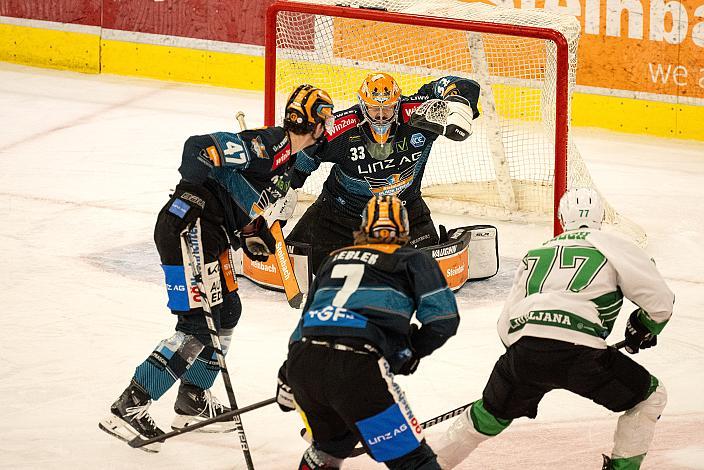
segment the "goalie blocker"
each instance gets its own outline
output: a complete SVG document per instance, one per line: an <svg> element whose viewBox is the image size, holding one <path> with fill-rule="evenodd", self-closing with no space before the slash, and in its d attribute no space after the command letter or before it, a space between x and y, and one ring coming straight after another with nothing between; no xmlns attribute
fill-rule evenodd
<svg viewBox="0 0 704 470"><path fill-rule="evenodd" d="M498 272L499 263L498 254L498 233L496 227L489 225L474 225L451 229L447 234L441 225L441 237L442 243L420 249L429 253L438 263L447 281L449 287L454 291L458 290L469 280L480 280L492 277ZM273 255L263 262L252 261L238 249L234 259L236 272L262 287L270 290L284 291L280 273ZM312 280L313 273L309 269L311 250L309 244L291 243L287 247L292 262L295 275L302 292L307 292Z"/></svg>

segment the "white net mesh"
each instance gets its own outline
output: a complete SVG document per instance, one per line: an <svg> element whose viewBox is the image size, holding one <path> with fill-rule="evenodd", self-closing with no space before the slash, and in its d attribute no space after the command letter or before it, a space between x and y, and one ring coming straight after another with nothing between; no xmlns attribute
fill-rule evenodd
<svg viewBox="0 0 704 470"><path fill-rule="evenodd" d="M551 41L522 37L329 16L322 7L319 15L282 11L276 17L276 116L280 118L288 94L300 83L311 83L330 92L338 111L356 103L356 92L365 76L372 71L384 71L393 75L405 95L413 94L423 84L446 75L458 75L476 80L482 87L480 102L481 117L473 122L473 135L463 143L441 138L435 142L423 179L423 196L458 201L446 206L464 212L479 212L498 217L552 220L555 171L555 113L567 113L569 123L569 108L556 110L556 45ZM455 0L420 1L416 0L365 0L352 2L321 0L300 0L295 3L373 8L411 15L461 19L470 22L485 22L506 25L534 26L560 31L567 40L569 52L569 87L574 87L580 25L574 17L537 10L517 10ZM571 141L568 146L567 186L594 186L582 159ZM621 217L607 204L607 222L615 225L641 243L645 243L645 234L639 227ZM324 165L308 179L303 190L312 195L318 195L330 169Z"/></svg>

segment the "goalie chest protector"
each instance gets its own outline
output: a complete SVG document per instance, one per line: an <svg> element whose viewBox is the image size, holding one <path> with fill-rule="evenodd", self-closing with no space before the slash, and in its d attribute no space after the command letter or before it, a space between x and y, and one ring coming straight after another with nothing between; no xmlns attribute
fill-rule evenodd
<svg viewBox="0 0 704 470"><path fill-rule="evenodd" d="M451 229L447 235L447 241L437 245L421 248L421 250L426 251L437 261L447 281L449 287L454 291L458 290L469 280L479 280L489 278L497 274L499 266L498 251L498 233L496 227L489 225L473 225Z"/></svg>

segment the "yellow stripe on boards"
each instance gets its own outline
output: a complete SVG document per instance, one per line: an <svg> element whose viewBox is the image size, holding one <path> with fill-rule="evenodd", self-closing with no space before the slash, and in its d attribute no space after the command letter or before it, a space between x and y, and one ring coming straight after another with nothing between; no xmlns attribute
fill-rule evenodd
<svg viewBox="0 0 704 470"><path fill-rule="evenodd" d="M263 57L157 45L109 40L102 40L102 72L114 74L136 76L193 83L202 83L233 88L253 90L262 90L264 86L264 61Z"/></svg>
<svg viewBox="0 0 704 470"><path fill-rule="evenodd" d="M87 73L100 73L100 39L99 35L4 24L0 24L0 60L21 64L49 68L69 70Z"/></svg>
<svg viewBox="0 0 704 470"><path fill-rule="evenodd" d="M572 103L573 126L581 126L596 127L623 132L663 137L671 137L704 141L704 106L686 105L599 95L574 93Z"/></svg>

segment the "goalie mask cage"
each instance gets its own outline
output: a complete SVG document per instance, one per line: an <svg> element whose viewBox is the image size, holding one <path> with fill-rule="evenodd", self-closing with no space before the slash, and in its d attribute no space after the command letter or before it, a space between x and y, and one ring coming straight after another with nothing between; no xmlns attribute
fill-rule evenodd
<svg viewBox="0 0 704 470"><path fill-rule="evenodd" d="M404 95L411 95L427 82L448 75L471 78L481 85L480 108L481 116L473 122L473 135L462 143L440 137L434 144L425 171L422 188L424 197L442 198L444 206L454 212L475 212L504 219L552 220L555 234L562 232L557 214L559 199L568 186L595 187L583 161L570 139L570 95L575 82L580 24L574 17L537 10L521 10L455 0L364 0L339 4L341 0L278 0L267 9L266 34L265 125L280 124L288 95L300 83L309 83L328 91L334 100L336 111L357 104L357 91L365 76L374 71L386 71L397 80ZM606 204L606 221L644 245L645 233ZM303 191L317 197L329 170L329 165L324 164L306 180Z"/></svg>

